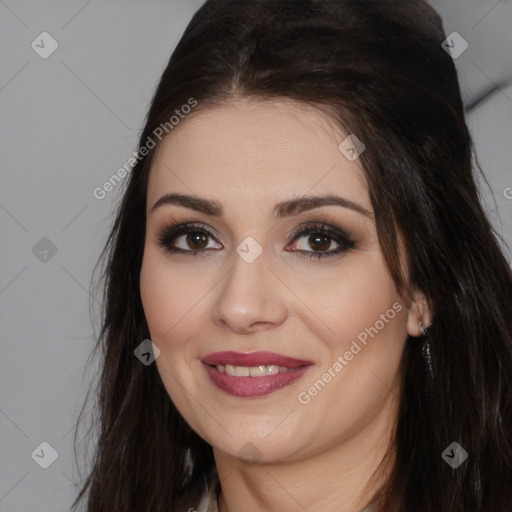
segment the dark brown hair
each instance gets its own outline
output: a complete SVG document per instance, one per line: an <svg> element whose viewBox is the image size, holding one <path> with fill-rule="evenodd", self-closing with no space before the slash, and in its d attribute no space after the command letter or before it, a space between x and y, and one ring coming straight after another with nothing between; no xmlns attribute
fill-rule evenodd
<svg viewBox="0 0 512 512"><path fill-rule="evenodd" d="M374 498L380 511L433 512L510 512L512 508L512 274L480 202L473 171L474 148L466 123L455 65L441 45L445 36L440 19L433 9L421 0L208 0L193 17L172 55L154 95L139 143L141 149L156 129L192 98L197 101L196 116L203 109L240 97L257 99L286 98L315 106L335 117L342 129L357 136L367 148L359 157L367 178L379 239L389 270L399 290L406 294L412 284L423 290L435 315L428 337L431 357L428 374L418 339L408 339L403 356L403 383L394 444L395 460L389 481ZM188 426L174 406L164 388L155 365L144 367L132 352L149 334L140 299L139 280L145 236L147 182L154 149L132 169L101 259L107 258L102 277L105 292L102 322L96 349L101 355L101 372L95 397L98 408L92 422L99 430L92 466L74 506L87 496L88 512L176 511L184 503L183 495L200 491L214 466L211 447ZM469 457L458 469L452 469L440 456L454 440L468 452ZM399 232L406 246L409 274L404 276L397 242ZM192 462L192 472L187 471L187 458Z"/></svg>

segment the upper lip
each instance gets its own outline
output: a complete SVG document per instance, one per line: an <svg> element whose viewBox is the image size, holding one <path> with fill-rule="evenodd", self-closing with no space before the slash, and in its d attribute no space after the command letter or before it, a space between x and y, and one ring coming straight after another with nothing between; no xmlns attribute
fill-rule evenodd
<svg viewBox="0 0 512 512"><path fill-rule="evenodd" d="M264 365L276 365L289 368L296 368L313 364L311 361L303 360L275 353L262 351L249 353L245 353L230 351L210 353L202 359L202 362L209 365L222 365L245 366L250 367Z"/></svg>

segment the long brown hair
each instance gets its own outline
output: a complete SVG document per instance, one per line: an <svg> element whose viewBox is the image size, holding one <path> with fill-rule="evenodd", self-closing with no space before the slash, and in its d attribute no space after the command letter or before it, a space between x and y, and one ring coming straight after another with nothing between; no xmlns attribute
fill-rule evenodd
<svg viewBox="0 0 512 512"><path fill-rule="evenodd" d="M172 55L154 95L139 143L139 149L192 97L197 103L196 111L240 97L259 99L283 97L314 105L334 116L344 130L357 136L367 147L360 157L366 175L381 247L398 289L405 292L411 283L423 290L435 315L429 334L431 382L425 381L425 360L418 341L408 338L403 356L403 384L394 447L396 455L392 473L385 487L374 498L380 511L435 512L510 512L512 505L512 273L479 200L473 168L474 148L465 120L457 74L452 58L441 47L446 35L436 11L420 0L208 0L194 15ZM139 280L145 236L147 180L155 148L133 166L100 261L107 261L101 277L104 293L101 328L96 348L101 357L101 372L94 397L97 407L93 422L99 432L89 474L73 507L86 497L88 512L174 511L183 505L183 495L201 491L214 466L212 448L185 423L164 389L155 365L143 366L132 352L149 334L140 299ZM468 451L468 459L454 470L440 455L454 441ZM410 275L403 276L404 263L398 256L398 233L404 238Z"/></svg>

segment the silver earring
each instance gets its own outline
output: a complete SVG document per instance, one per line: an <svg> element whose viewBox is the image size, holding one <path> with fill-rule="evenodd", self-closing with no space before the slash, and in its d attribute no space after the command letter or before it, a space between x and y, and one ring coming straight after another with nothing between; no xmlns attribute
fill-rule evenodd
<svg viewBox="0 0 512 512"><path fill-rule="evenodd" d="M423 366L425 371L425 377L428 382L427 384L427 388L433 386L435 378L430 344L429 339L427 336L427 332L431 325L431 324L426 328L423 327L422 319L420 317L419 322L419 326L423 340L421 349L423 362Z"/></svg>
<svg viewBox="0 0 512 512"><path fill-rule="evenodd" d="M430 328L431 324L426 328L423 327L422 319L420 317L419 322L419 326L422 337L426 337L428 329Z"/></svg>
<svg viewBox="0 0 512 512"><path fill-rule="evenodd" d="M429 428L429 436L435 437L435 430L433 427L433 419L437 409L436 386L436 381L430 344L427 332L431 325L431 324L425 329L421 319L419 319L419 329L420 327L422 341L420 345L421 355L421 362L423 381L423 395L424 397L429 419L432 423L431 428Z"/></svg>

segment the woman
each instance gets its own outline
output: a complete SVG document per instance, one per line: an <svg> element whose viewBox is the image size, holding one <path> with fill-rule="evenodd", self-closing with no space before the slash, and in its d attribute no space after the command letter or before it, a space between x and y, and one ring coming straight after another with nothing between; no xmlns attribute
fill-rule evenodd
<svg viewBox="0 0 512 512"><path fill-rule="evenodd" d="M445 38L439 16L423 1L327 0L208 0L193 17L169 62L153 98L133 168L106 247L104 319L98 343L103 355L99 394L99 437L93 468L74 506L88 493L87 511L323 511L492 512L512 510L512 329L512 275L480 203L472 170L472 143L466 124L454 62L440 45Z"/></svg>

